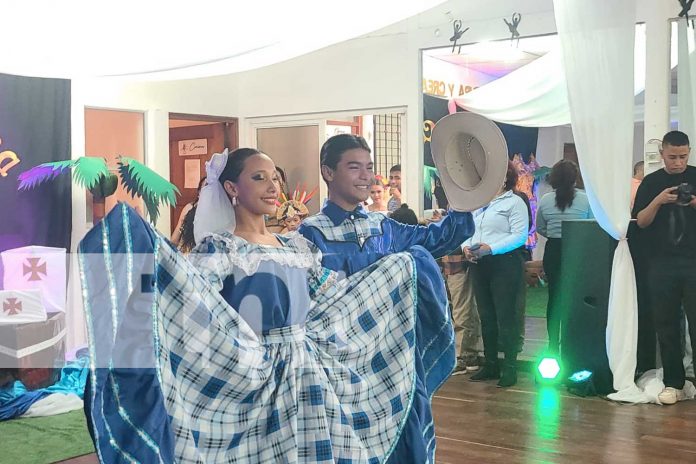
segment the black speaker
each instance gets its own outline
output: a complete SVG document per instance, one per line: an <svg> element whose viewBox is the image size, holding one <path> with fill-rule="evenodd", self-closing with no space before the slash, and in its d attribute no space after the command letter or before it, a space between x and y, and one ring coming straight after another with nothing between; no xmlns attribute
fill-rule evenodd
<svg viewBox="0 0 696 464"><path fill-rule="evenodd" d="M562 222L562 258L559 282L559 300L561 315L561 357L564 370L568 375L584 370L592 372L592 379L596 393L603 394L613 392L612 384L613 378L609 366L606 350L606 332L612 261L617 242L599 226L595 220L572 220Z"/></svg>

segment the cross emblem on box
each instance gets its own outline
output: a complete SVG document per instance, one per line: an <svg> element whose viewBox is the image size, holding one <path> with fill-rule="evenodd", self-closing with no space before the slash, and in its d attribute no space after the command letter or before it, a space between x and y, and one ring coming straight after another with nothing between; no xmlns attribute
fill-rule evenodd
<svg viewBox="0 0 696 464"><path fill-rule="evenodd" d="M3 303L3 311L9 316L18 315L22 310L22 303L16 298L7 298Z"/></svg>
<svg viewBox="0 0 696 464"><path fill-rule="evenodd" d="M29 281L41 281L42 279L40 275L47 276L46 263L44 262L40 264L41 258L27 258L28 265L24 263L23 270L24 275L30 274L28 280Z"/></svg>

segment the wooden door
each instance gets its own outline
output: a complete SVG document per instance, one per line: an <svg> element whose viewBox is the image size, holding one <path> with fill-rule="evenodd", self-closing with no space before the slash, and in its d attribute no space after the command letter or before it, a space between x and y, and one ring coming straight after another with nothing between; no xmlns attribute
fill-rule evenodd
<svg viewBox="0 0 696 464"><path fill-rule="evenodd" d="M179 190L181 194L177 199L177 204L171 211L171 230L174 231L184 206L194 201L197 197L197 185L185 185L185 171L186 161L198 161L201 180L205 175L205 162L211 158L212 154L221 152L226 148L232 150L238 147L237 121L227 121L225 122L211 122L210 124L171 128L169 132L170 144L170 180ZM179 151L179 142L186 140L199 140L204 138L207 142L207 150L206 154L182 156Z"/></svg>

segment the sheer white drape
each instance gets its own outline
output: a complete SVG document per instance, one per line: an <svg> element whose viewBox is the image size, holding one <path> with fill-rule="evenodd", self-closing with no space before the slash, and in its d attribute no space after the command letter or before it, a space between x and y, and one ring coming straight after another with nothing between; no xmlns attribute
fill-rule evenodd
<svg viewBox="0 0 696 464"><path fill-rule="evenodd" d="M565 72L563 66L560 43L552 44L548 53L526 65L465 95L453 99L457 106L486 117L494 121L528 127L549 127L566 125L571 122L569 107ZM630 47L634 52L634 65L633 90L636 95L643 91L645 86L645 50L646 46L645 25L637 25L635 45ZM638 121L643 119L642 108L636 108L633 118Z"/></svg>
<svg viewBox="0 0 696 464"><path fill-rule="evenodd" d="M550 127L564 125L570 122L565 76L562 66L560 49L557 45L545 55L522 67L463 96L454 99L457 105L467 110L484 116L495 121L527 127Z"/></svg>
<svg viewBox="0 0 696 464"><path fill-rule="evenodd" d="M567 85L571 120L578 157L591 207L601 227L619 241L613 260L606 339L609 362L614 378L614 387L618 392L609 396L613 399L632 402L646 402L647 398L634 382L637 342L637 309L636 286L632 261L626 238L630 217L630 195L633 135L634 77L634 47L636 6L634 0L554 0L555 17L560 40Z"/></svg>

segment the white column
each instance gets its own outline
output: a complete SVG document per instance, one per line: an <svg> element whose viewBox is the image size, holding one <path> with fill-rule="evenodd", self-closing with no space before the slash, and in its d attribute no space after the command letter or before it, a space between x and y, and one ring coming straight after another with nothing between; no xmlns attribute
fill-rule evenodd
<svg viewBox="0 0 696 464"><path fill-rule="evenodd" d="M646 65L644 147L650 139L661 139L670 127L670 40L671 32L669 20L674 9L673 0L652 0L647 4L646 37ZM648 149L644 155L645 165L645 175L663 167L659 158L649 154L655 150Z"/></svg>
<svg viewBox="0 0 696 464"><path fill-rule="evenodd" d="M407 203L419 218L423 215L424 195L423 177L424 161L423 119L422 84L422 69L420 45L417 34L409 33L406 40L409 75L411 80L406 115L401 120L401 131L402 151L401 156L402 178L402 201ZM409 31L418 31L418 17L409 18ZM417 75L417 80L411 77Z"/></svg>
<svg viewBox="0 0 696 464"><path fill-rule="evenodd" d="M693 27L690 26L691 21L688 22L681 18L678 25L679 29L678 36L672 38L678 41L678 55L679 59L678 74L678 115L679 121L678 126L680 131L685 132L692 140L696 139L696 33ZM696 156L691 156L689 160L689 164L696 165Z"/></svg>
<svg viewBox="0 0 696 464"><path fill-rule="evenodd" d="M159 109L152 109L145 112L146 123L145 126L146 140L145 163L146 165L165 179L169 180L170 176L169 147L169 112ZM160 205L159 216L156 227L161 232L168 237L171 232L170 217L170 207L165 204Z"/></svg>
<svg viewBox="0 0 696 464"><path fill-rule="evenodd" d="M76 159L85 156L85 97L84 93L86 85L84 80L73 79L71 82L71 159ZM86 190L73 181L72 188L72 224L71 245L74 251L76 251L76 247L79 242L92 225L87 223Z"/></svg>
<svg viewBox="0 0 696 464"><path fill-rule="evenodd" d="M71 245L68 270L68 282L66 296L66 307L67 349L68 353L78 347L86 345L88 340L79 273L79 265L77 253L77 246L92 225L87 223L86 189L73 182L72 187L72 222ZM71 159L75 159L85 156L85 100L84 93L86 84L84 80L75 79L71 80ZM71 175L67 173L63 176Z"/></svg>

